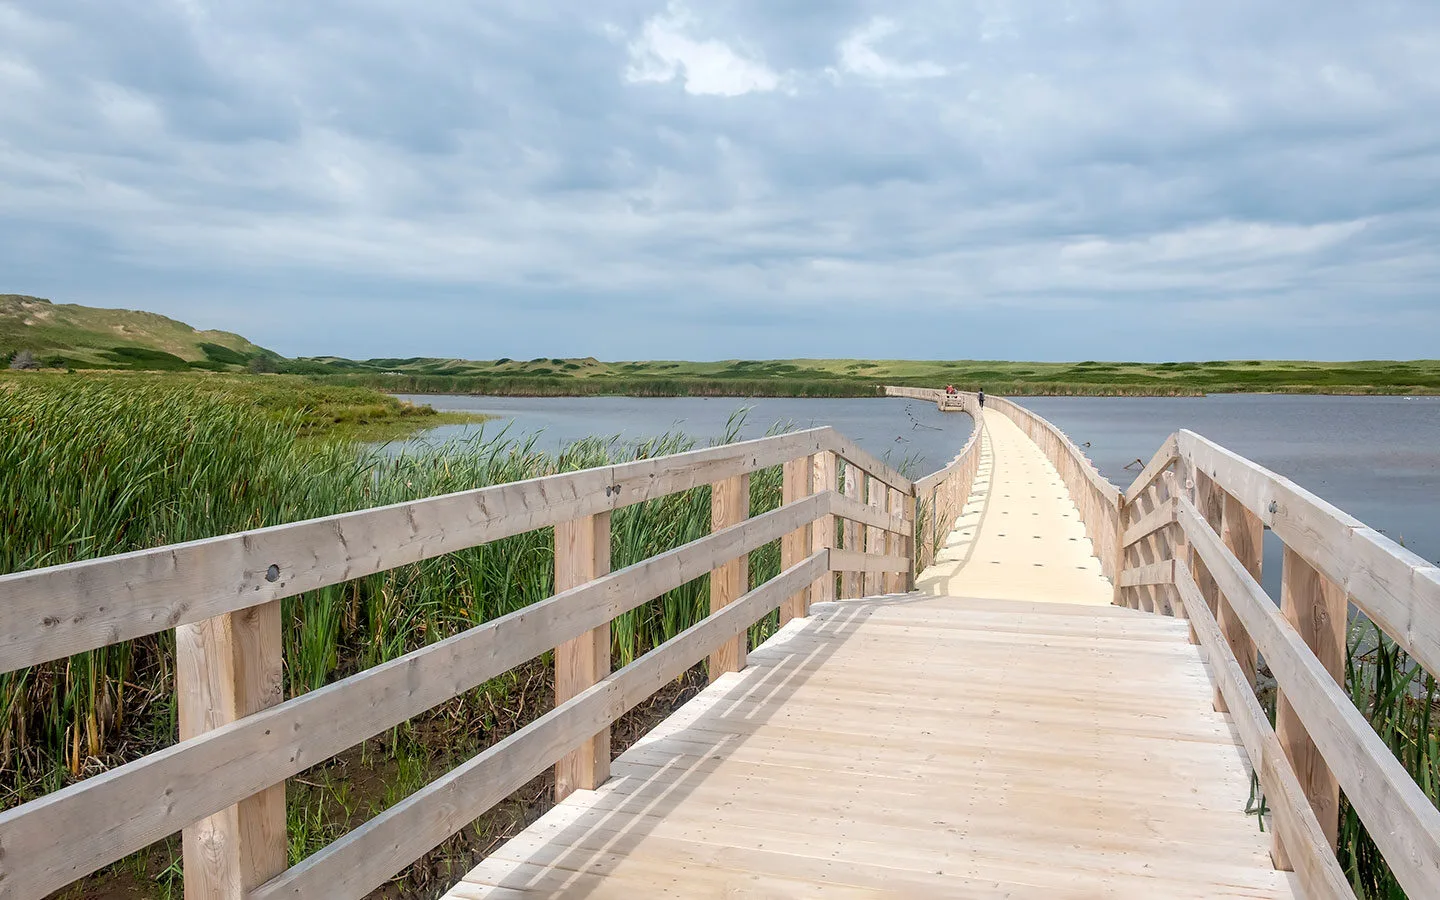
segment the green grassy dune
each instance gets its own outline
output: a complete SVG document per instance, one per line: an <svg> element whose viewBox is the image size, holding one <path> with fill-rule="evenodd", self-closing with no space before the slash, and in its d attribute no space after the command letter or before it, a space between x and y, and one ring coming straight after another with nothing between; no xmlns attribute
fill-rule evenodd
<svg viewBox="0 0 1440 900"><path fill-rule="evenodd" d="M15 294L0 294L0 369L21 351L28 351L45 367L180 371L195 369L234 371L245 369L256 358L278 360L279 356L234 333L220 331L202 331L159 314L141 311L97 308L73 304L57 304L45 299Z"/></svg>
<svg viewBox="0 0 1440 900"><path fill-rule="evenodd" d="M497 360L489 362L413 359L354 361L326 358L296 361L297 367L328 379L398 391L548 396L604 394L657 395L874 396L884 384L932 387L948 384L1006 395L1150 395L1175 396L1241 392L1369 394L1440 394L1440 361L1362 361L1341 363L1261 360L1149 363L1087 361L1074 363L965 360L939 361L823 359L767 360L610 362L587 359Z"/></svg>
<svg viewBox="0 0 1440 900"><path fill-rule="evenodd" d="M593 357L477 360L419 357L355 360L332 356L286 359L233 333L201 330L155 313L86 307L11 294L0 296L0 369L23 350L47 368L182 371L201 369L234 372L252 369L308 376L333 383L399 392L492 394L522 396L622 395L645 396L776 396L821 397L875 396L883 384L936 387L945 384L1009 395L1192 395L1234 392L1373 394L1440 394L1440 360L1324 362L1260 360L1226 360L1202 362L1020 362L973 360L888 360L814 359L691 361L668 360L604 362Z"/></svg>

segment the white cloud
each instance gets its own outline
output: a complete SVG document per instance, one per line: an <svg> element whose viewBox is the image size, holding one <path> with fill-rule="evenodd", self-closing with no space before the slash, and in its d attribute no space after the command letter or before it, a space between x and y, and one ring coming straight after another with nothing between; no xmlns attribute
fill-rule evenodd
<svg viewBox="0 0 1440 900"><path fill-rule="evenodd" d="M903 63L884 57L875 46L886 38L898 33L899 29L895 22L883 17L875 17L863 27L850 34L838 47L840 65L843 70L861 76L879 79L920 79L940 77L946 74L945 68L932 62L922 61Z"/></svg>
<svg viewBox="0 0 1440 900"><path fill-rule="evenodd" d="M1396 0L1386 18L1343 4L1110 3L1103 0L981 0L944 9L914 0L856 0L827 4L620 0L565 6L522 0L394 6L333 0L200 3L198 19L175 6L0 1L0 288L86 303L153 308L186 319L238 297L228 319L198 319L298 353L482 355L957 355L956 335L986 334L973 353L1070 356L1079 324L1106 322L1090 356L1133 352L1123 329L1149 327L1135 309L1162 302L1180 318L1251 303L1256 334L1297 306L1332 310L1347 326L1315 332L1273 352L1295 355L1430 355L1440 335L1440 197L1425 188L1440 182L1439 82L1440 8L1433 0ZM1235 329L1205 328L1207 357L1234 354ZM891 330L883 316L959 326ZM415 314L365 313L373 309L407 302Z"/></svg>
<svg viewBox="0 0 1440 900"><path fill-rule="evenodd" d="M695 23L693 18L680 4L672 3L663 14L657 15L646 22L640 35L629 46L630 62L625 74L629 82L669 83L677 78L682 79L687 93L698 95L738 96L754 92L774 91L780 84L780 76L761 61L746 57L721 40L692 38L690 32Z"/></svg>

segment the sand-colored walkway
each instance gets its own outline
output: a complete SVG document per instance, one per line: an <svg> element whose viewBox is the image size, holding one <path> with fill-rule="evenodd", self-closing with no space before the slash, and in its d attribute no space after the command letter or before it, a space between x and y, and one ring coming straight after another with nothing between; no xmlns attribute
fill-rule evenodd
<svg viewBox="0 0 1440 900"><path fill-rule="evenodd" d="M765 900L772 898L1036 900L1186 900L1294 898L1295 876L1274 870L1268 855L1270 837L1245 812L1250 777L1238 736L1211 702L1213 689L1198 648L1188 642L1185 621L1117 607L948 598L911 594L819 605L751 654L744 672L727 674L617 758L611 780L594 791L578 791L487 857L445 896L451 900L694 898Z"/></svg>
<svg viewBox="0 0 1440 900"><path fill-rule="evenodd" d="M989 409L985 414L987 433L981 445L981 458L972 495L935 562L917 578L917 590L942 596L1107 605L1113 602L1113 586L1103 575L1076 508L1056 469L1036 446L1007 416Z"/></svg>

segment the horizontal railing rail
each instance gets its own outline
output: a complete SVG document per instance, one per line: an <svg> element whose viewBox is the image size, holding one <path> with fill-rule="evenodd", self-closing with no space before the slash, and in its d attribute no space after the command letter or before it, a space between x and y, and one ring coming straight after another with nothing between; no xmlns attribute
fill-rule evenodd
<svg viewBox="0 0 1440 900"><path fill-rule="evenodd" d="M598 784L608 776L608 728L624 712L708 656L711 678L743 668L748 627L778 607L783 620L807 614L811 603L836 597L836 582L852 575L898 590L907 587L914 567L914 483L828 427L674 455L550 476L189 543L0 576L0 671L10 671L170 629L177 633L177 689L182 741L0 813L0 897L41 897L179 830L184 830L187 895L209 897L360 896L380 885L552 764L557 767L557 794ZM551 525L556 531L556 592L550 597L290 700L281 697L280 599ZM284 780L554 649L556 708L306 860L286 868ZM609 572L609 515L617 508L708 485L712 492L712 533L614 572ZM711 579L711 615L617 672L609 671L609 623L616 617L708 573ZM781 465L785 497L778 509L750 517L748 480L752 472ZM782 544L782 573L750 591L747 555L777 540Z"/></svg>
<svg viewBox="0 0 1440 900"><path fill-rule="evenodd" d="M933 563L943 541L969 501L978 472L986 426L978 400L978 394L971 392L948 393L939 389L885 386L885 395L934 402L941 411L965 412L975 423L966 444L945 467L914 482L913 491L918 506L917 517L922 532L916 539L915 569L918 574Z"/></svg>
<svg viewBox="0 0 1440 900"><path fill-rule="evenodd" d="M1217 685L1216 707L1232 714L1277 824L1271 852L1278 868L1295 870L1310 897L1353 897L1336 857L1341 790L1397 880L1411 897L1428 896L1440 881L1440 812L1359 710L1343 684L1350 603L1426 670L1440 672L1440 569L1278 474L1191 432L1182 431L1168 439L1124 495L1121 543L1125 553L1118 603L1185 617L1210 659ZM1285 545L1279 607L1260 585L1263 531L1268 527ZM1273 728L1256 695L1256 672L1261 656L1276 678L1277 702Z"/></svg>

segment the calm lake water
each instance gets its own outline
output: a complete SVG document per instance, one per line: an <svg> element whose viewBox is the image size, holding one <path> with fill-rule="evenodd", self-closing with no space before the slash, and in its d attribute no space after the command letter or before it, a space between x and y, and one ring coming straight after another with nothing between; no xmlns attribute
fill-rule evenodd
<svg viewBox="0 0 1440 900"><path fill-rule="evenodd" d="M497 418L482 425L443 426L418 439L430 443L465 437L481 430L491 436L506 427L511 438L538 432L540 448L553 451L582 438L594 436L615 437L626 443L677 431L695 438L702 446L725 435L729 417L744 411L743 439L763 437L772 427L791 425L799 429L828 425L836 428L868 452L918 477L943 467L962 448L973 427L968 416L940 413L933 403L887 398L809 399L757 398L634 398L628 397L530 398L435 395L400 395L403 400L433 406L436 410L480 412Z"/></svg>
<svg viewBox="0 0 1440 900"><path fill-rule="evenodd" d="M1217 395L1203 398L1027 398L1022 403L1055 423L1078 443L1089 442L1088 452L1104 475L1124 489L1132 480L1169 434L1187 427L1293 480L1432 561L1440 561L1440 398ZM499 417L483 427L489 435L508 425L511 436L539 432L542 446L550 450L586 436L615 434L627 442L679 429L704 442L724 434L726 420L738 410L748 408L744 437L759 437L776 424L833 425L868 450L896 465L910 458L913 474L923 475L942 467L967 440L971 425L966 415L938 413L934 405L905 399L513 398L426 395L404 398L445 410L479 411ZM1279 546L1268 533L1264 582L1274 596L1278 591ZM477 426L440 427L425 437L431 442L462 436Z"/></svg>

